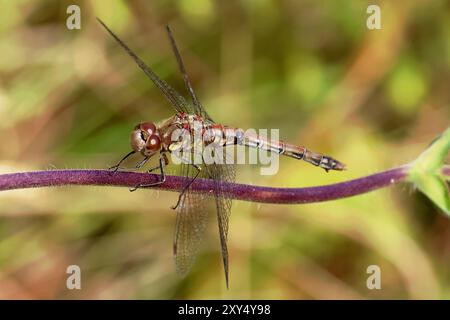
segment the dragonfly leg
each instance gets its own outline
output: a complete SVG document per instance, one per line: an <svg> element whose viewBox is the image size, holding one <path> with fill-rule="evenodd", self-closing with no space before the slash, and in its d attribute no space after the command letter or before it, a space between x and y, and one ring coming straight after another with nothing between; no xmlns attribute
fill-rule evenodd
<svg viewBox="0 0 450 320"><path fill-rule="evenodd" d="M147 173L150 173L160 168L160 165L158 165L156 166L151 168L147 170Z"/></svg>
<svg viewBox="0 0 450 320"><path fill-rule="evenodd" d="M171 208L175 210L180 204L181 202L181 200L185 193L198 176L200 173L202 169L198 165L194 164L191 164L196 170L197 168L197 172L194 177L190 180L188 184L186 184L179 195L176 205L171 207Z"/></svg>
<svg viewBox="0 0 450 320"><path fill-rule="evenodd" d="M164 165L168 165L169 163L168 159L165 153L162 153L161 156L162 156L164 161ZM160 164L148 170L147 169L147 173L150 173L161 167L161 165Z"/></svg>
<svg viewBox="0 0 450 320"><path fill-rule="evenodd" d="M135 165L135 167L131 168L124 168L128 171L136 171L140 169L147 163L150 158L146 156L146 157ZM119 169L115 167L118 165L112 167L114 171L111 172L114 173ZM159 168L159 166L155 167L158 168Z"/></svg>
<svg viewBox="0 0 450 320"><path fill-rule="evenodd" d="M146 157L138 163L136 165L134 169L137 170L138 170L144 166L148 161L150 158L151 157Z"/></svg>
<svg viewBox="0 0 450 320"><path fill-rule="evenodd" d="M131 151L126 155L115 165L107 169L111 171L112 175L113 174L119 170L121 164L130 156L136 152L137 151Z"/></svg>
<svg viewBox="0 0 450 320"><path fill-rule="evenodd" d="M151 158L149 157L145 157L145 158L136 164L134 168L127 168L127 171L137 171L143 167L148 161Z"/></svg>
<svg viewBox="0 0 450 320"><path fill-rule="evenodd" d="M166 163L166 159L167 160L165 156L160 154L159 165L155 169L159 168L161 172L160 179L159 181L153 183L147 184L139 184L134 187L129 189L130 191L131 192L135 191L140 188L145 188L159 185L165 182L166 178L164 167ZM150 157L146 157L141 163L144 162L141 166L147 162Z"/></svg>

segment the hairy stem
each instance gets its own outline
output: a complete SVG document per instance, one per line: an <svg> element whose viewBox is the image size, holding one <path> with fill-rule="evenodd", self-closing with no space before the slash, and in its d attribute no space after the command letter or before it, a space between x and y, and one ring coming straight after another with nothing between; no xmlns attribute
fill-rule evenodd
<svg viewBox="0 0 450 320"><path fill-rule="evenodd" d="M406 165L356 179L329 185L300 188L278 188L238 184L232 184L224 183L222 190L224 196L239 200L267 203L292 204L318 202L339 199L369 192L373 190L406 181L408 174L409 166ZM0 191L27 188L55 186L80 185L115 186L133 187L139 184L147 184L158 181L159 175L153 174L130 172L120 172L112 173L106 170L53 170L47 171L16 173L0 175ZM169 191L180 191L189 179L177 176L167 176L166 182L154 188ZM199 192L211 192L214 187L214 182L207 179L197 179L192 185L193 190ZM450 176L450 166L443 166L442 173L446 176Z"/></svg>

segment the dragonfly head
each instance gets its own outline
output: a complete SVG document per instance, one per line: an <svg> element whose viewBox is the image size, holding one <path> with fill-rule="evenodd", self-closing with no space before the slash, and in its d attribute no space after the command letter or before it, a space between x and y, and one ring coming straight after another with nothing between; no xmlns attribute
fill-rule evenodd
<svg viewBox="0 0 450 320"><path fill-rule="evenodd" d="M160 150L161 146L161 142L160 138L159 133L155 124L150 122L145 122L137 125L131 134L130 140L131 146L134 151L142 153L145 156L150 156Z"/></svg>

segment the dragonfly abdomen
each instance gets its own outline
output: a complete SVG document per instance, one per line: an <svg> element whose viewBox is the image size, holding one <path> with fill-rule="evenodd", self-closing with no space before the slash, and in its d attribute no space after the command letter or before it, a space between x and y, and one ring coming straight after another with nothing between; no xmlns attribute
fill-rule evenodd
<svg viewBox="0 0 450 320"><path fill-rule="evenodd" d="M304 147L291 144L280 141L269 140L256 135L245 135L242 129L225 128L232 131L234 135L234 139L228 139L228 144L226 140L224 145L237 144L253 148L257 148L266 151L273 152L299 160L302 160L327 170L344 170L346 165L331 157L314 152Z"/></svg>
<svg viewBox="0 0 450 320"><path fill-rule="evenodd" d="M218 146L240 145L252 148L255 148L275 153L293 158L298 160L302 160L326 170L345 170L345 165L332 157L311 151L305 147L286 143L282 141L270 140L257 135L246 134L243 129L230 127L215 123L211 124L202 123L201 127L204 145L208 145L212 143L217 143ZM187 121L186 126L192 130L193 128L192 124Z"/></svg>

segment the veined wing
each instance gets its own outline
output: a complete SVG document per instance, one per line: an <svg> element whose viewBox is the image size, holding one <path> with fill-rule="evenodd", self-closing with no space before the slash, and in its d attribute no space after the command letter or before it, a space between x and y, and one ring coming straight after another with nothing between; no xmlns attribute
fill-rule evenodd
<svg viewBox="0 0 450 320"><path fill-rule="evenodd" d="M178 113L179 112L192 113L193 109L183 97L174 89L163 80L158 77L152 69L148 66L111 30L98 18L97 19L100 23L108 32L122 47L133 59L136 63L143 71L161 91Z"/></svg>
<svg viewBox="0 0 450 320"><path fill-rule="evenodd" d="M217 164L215 163L207 166L209 176L214 182L214 192L216 209L220 240L226 283L228 289L229 277L228 248L227 244L227 240L229 225L229 220L231 211L232 199L226 197L224 192L223 183L233 183L235 180L235 164ZM223 147L224 162L226 156L231 156L230 151Z"/></svg>
<svg viewBox="0 0 450 320"><path fill-rule="evenodd" d="M201 116L206 120L211 121L209 122L214 122L199 101L191 84L180 53L170 27L167 24L166 28L173 51L180 71L183 77L186 89L191 97L193 105L192 112Z"/></svg>
<svg viewBox="0 0 450 320"><path fill-rule="evenodd" d="M183 276L187 274L194 262L204 235L208 218L208 204L212 202L209 200L213 197L216 210L224 269L227 288L229 280L229 271L227 239L232 200L225 197L223 185L223 182L234 182L235 178L235 164L204 164L200 166L202 169L198 178L208 178L214 180L214 189L212 194L193 193L190 186L182 197L181 201L177 209L177 218L174 239L174 256L178 273ZM189 177L193 177L197 171L191 164L181 164L182 168L182 176Z"/></svg>
<svg viewBox="0 0 450 320"><path fill-rule="evenodd" d="M207 198L206 194L192 192L190 186L183 195L177 208L176 224L175 228L173 250L177 272L182 276L186 275L192 267L203 239L208 218ZM183 163L181 166L181 176L192 178L198 171L190 164ZM206 178L206 171L202 170L199 174L198 178Z"/></svg>

